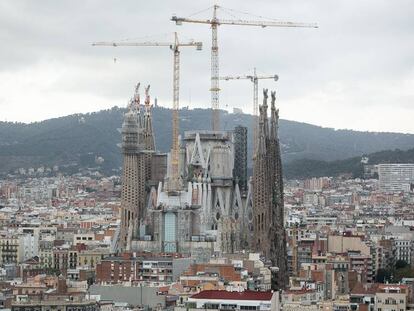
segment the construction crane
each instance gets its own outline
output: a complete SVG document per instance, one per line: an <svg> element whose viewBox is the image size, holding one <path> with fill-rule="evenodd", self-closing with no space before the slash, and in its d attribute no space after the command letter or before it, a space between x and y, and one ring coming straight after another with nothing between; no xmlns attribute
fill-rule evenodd
<svg viewBox="0 0 414 311"><path fill-rule="evenodd" d="M174 42L148 42L150 41L142 42L94 42L92 46L111 46L115 47L122 46L147 47L169 47L173 52L173 107L172 130L172 135L171 172L169 183L169 190L179 190L180 185L179 184L179 143L178 139L179 133L179 92L180 70L180 47L196 47L196 50L202 50L202 42L197 42L193 40L186 42L179 42L177 33L174 32Z"/></svg>
<svg viewBox="0 0 414 311"><path fill-rule="evenodd" d="M258 125L258 81L264 79L272 79L277 82L279 76L275 74L273 75L261 75L257 76L256 69L255 67L253 75L230 76L224 76L219 78L219 80L238 80L247 79L253 82L253 122L252 126L253 130L253 134L252 138L253 144L253 155L254 157L257 145Z"/></svg>
<svg viewBox="0 0 414 311"><path fill-rule="evenodd" d="M212 35L211 60L211 87L210 89L211 93L212 121L212 130L220 130L219 107L219 59L218 36L218 26L221 25L254 26L263 27L294 27L315 28L319 27L314 23L300 23L281 21L258 21L238 19L221 19L217 17L217 12L218 8L225 9L217 5L213 5L213 15L211 19L197 19L172 16L171 21L175 21L176 25L181 25L184 23L206 24L211 25ZM244 12L238 12L244 14ZM230 10L235 12L235 10Z"/></svg>

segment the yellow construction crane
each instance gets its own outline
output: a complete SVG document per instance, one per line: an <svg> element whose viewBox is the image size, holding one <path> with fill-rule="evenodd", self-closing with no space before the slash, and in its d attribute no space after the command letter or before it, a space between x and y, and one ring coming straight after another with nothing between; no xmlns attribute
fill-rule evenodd
<svg viewBox="0 0 414 311"><path fill-rule="evenodd" d="M230 11L238 13L246 14L246 13L228 9L215 5L213 7L213 14L211 19L201 19L178 17L174 15L171 19L173 21L178 25L182 25L184 23L206 24L211 25L212 33L211 62L211 86L210 91L211 91L212 121L212 130L220 130L219 109L219 60L218 37L218 25L225 25L249 26L268 27L294 27L317 28L317 24L311 23L300 23L280 21L273 20L269 21L258 21L238 19L222 19L217 17L217 10L220 8L226 11Z"/></svg>
<svg viewBox="0 0 414 311"><path fill-rule="evenodd" d="M253 157L255 154L257 145L258 125L258 80L265 79L272 79L277 82L279 76L275 74L273 75L261 75L257 76L256 69L255 67L253 75L230 76L224 76L219 78L219 80L239 80L246 79L250 80L253 84L253 122L252 126L253 130L253 134L252 138L253 144Z"/></svg>
<svg viewBox="0 0 414 311"><path fill-rule="evenodd" d="M92 46L110 46L115 47L122 46L145 47L169 47L173 52L174 61L173 62L173 107L172 130L172 142L171 165L172 169L169 184L169 190L179 190L180 185L179 184L179 143L178 139L179 133L179 91L180 69L180 47L194 47L198 50L202 50L202 42L197 42L193 40L186 42L179 42L177 33L174 33L174 42L152 42L148 41L142 42L94 42Z"/></svg>

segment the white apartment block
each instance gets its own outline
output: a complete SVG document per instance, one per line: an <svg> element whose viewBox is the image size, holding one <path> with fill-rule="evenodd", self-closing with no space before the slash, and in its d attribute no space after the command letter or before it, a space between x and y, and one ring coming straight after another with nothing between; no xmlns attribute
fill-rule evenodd
<svg viewBox="0 0 414 311"><path fill-rule="evenodd" d="M407 286L403 285L395 284L385 284L380 286L375 296L375 311L403 311L407 310L407 306L408 290Z"/></svg>
<svg viewBox="0 0 414 311"><path fill-rule="evenodd" d="M412 186L414 183L414 164L407 163L403 164L378 164L379 184L379 190L385 192L399 192L403 191L406 192L410 191Z"/></svg>

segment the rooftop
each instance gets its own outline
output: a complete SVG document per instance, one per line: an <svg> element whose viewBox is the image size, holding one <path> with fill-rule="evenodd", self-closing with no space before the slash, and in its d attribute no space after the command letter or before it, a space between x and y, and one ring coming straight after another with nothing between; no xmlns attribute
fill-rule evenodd
<svg viewBox="0 0 414 311"><path fill-rule="evenodd" d="M197 299L213 299L236 300L251 300L270 301L274 293L270 291L266 292L251 291L237 292L232 292L221 290L206 290L192 296L190 298Z"/></svg>

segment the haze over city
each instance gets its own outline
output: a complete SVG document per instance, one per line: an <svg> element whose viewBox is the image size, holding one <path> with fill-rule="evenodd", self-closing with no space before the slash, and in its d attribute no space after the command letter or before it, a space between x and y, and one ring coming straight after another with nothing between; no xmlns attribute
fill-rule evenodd
<svg viewBox="0 0 414 311"><path fill-rule="evenodd" d="M0 54L0 120L30 122L71 114L95 111L116 106L125 107L136 82L141 80L151 84L152 94L162 106L172 107L172 56L168 48L91 47L93 41L139 40L171 41L175 30L182 40L193 39L204 43L202 52L186 48L181 54L181 106L209 108L210 104L210 63L211 29L205 25L187 24L176 26L170 19L172 14L187 17L214 4L210 1L154 1L148 2L126 1L1 1L0 6L0 36L2 43ZM413 116L414 84L414 41L412 37L414 6L410 0L388 1L330 1L326 0L264 1L238 1L224 0L217 3L225 8L237 10L220 11L220 17L231 18L258 19L242 12L281 20L318 23L319 29L264 28L229 26L219 26L220 64L220 75L251 74L254 67L262 74L279 74L279 81L260 81L260 87L275 88L282 118L310 123L328 127L375 131L414 132ZM235 107L242 108L244 112L251 113L252 84L248 81L221 81L221 108L231 111ZM211 9L194 16L206 18L211 17Z"/></svg>

